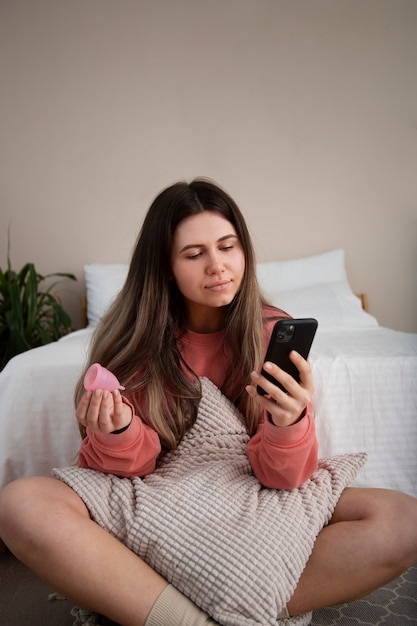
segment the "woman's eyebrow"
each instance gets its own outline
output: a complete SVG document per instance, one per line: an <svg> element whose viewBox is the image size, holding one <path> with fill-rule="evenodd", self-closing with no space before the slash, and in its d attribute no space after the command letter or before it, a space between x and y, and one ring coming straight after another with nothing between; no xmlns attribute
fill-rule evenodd
<svg viewBox="0 0 417 626"><path fill-rule="evenodd" d="M197 248L201 248L205 247L205 244L186 244L181 250L180 248L180 252L183 252L189 249ZM218 239L216 243L220 243L231 238L238 239L237 235L233 234L229 234L223 236Z"/></svg>

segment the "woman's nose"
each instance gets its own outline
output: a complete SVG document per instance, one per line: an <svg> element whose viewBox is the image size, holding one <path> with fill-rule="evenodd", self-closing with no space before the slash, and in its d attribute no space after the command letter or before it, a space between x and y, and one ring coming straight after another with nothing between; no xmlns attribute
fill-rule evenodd
<svg viewBox="0 0 417 626"><path fill-rule="evenodd" d="M210 255L207 270L209 273L213 273L213 274L221 272L224 270L224 265L220 255L214 253Z"/></svg>

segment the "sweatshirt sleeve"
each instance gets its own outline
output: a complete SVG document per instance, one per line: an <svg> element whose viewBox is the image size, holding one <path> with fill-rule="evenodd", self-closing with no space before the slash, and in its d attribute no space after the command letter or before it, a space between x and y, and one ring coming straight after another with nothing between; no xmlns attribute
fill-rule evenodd
<svg viewBox="0 0 417 626"><path fill-rule="evenodd" d="M157 433L143 422L135 413L128 428L119 434L111 433L106 434L87 430L87 436L82 442L79 454L79 467L93 469L123 477L144 476L151 473L155 470L156 460L160 453L161 449L160 439Z"/></svg>
<svg viewBox="0 0 417 626"><path fill-rule="evenodd" d="M298 487L308 479L317 468L318 460L318 442L316 436L314 419L312 406L310 404L303 418L291 426L281 428L276 426L267 419L260 423L256 433L247 444L246 451L255 475L264 487L279 489L290 489Z"/></svg>

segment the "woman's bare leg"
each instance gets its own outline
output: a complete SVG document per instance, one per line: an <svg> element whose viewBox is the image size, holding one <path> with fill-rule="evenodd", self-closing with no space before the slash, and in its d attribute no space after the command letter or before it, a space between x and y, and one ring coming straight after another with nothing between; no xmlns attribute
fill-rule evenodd
<svg viewBox="0 0 417 626"><path fill-rule="evenodd" d="M63 483L50 477L20 479L6 486L0 494L0 535L10 550L44 581L71 601L85 608L102 614L125 626L143 626L148 614L162 590L167 586L167 582L131 551L91 520L87 509L76 493Z"/></svg>
<svg viewBox="0 0 417 626"><path fill-rule="evenodd" d="M320 608L354 600L367 595L396 577L417 562L417 500L409 496L393 491L379 489L351 488L344 491L335 510L331 523L321 531L317 539L312 553L295 592L288 605L290 616Z"/></svg>

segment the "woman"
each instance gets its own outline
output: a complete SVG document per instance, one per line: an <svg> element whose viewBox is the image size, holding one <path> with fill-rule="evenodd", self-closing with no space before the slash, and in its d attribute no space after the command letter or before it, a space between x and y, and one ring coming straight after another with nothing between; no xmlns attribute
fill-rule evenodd
<svg viewBox="0 0 417 626"><path fill-rule="evenodd" d="M317 467L317 447L311 405L313 382L310 364L297 354L291 356L300 373L300 384L271 363L263 366L286 388L287 394L258 374L274 321L286 315L263 302L256 281L254 256L247 228L237 205L223 190L208 181L196 180L189 184L179 183L163 191L152 203L141 229L125 285L98 328L91 347L90 362L96 361L112 370L126 388L123 398L118 391L85 393L78 384L76 412L84 437L80 452L80 466L124 476L142 476L153 473L163 452L174 449L194 424L201 396L200 376L207 376L243 412L250 439L246 450L255 474L264 486L277 489L295 488L308 479ZM102 614L123 625L162 624L208 624L214 622L129 549L91 519L87 506L72 488L54 478L24 478L7 485L0 495L0 535L11 550L43 579L71 601ZM413 498L393 491L349 488L342 493L329 524L318 534L313 550L283 615L299 614L366 595L397 576L417 561L417 503ZM257 395L256 385L265 388L266 396Z"/></svg>

